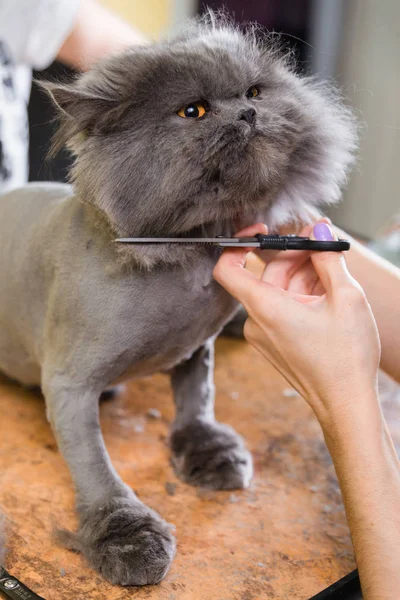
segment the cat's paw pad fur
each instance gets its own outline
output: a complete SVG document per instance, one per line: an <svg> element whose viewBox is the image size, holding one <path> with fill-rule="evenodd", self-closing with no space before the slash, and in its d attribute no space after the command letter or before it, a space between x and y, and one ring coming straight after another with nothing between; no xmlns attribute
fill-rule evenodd
<svg viewBox="0 0 400 600"><path fill-rule="evenodd" d="M82 515L80 530L75 534L69 534L64 544L82 553L93 568L113 584L138 586L158 583L164 578L175 555L176 545L175 539L171 532L171 526L160 518L159 515L138 501L126 499L117 499L103 506L90 508Z"/></svg>
<svg viewBox="0 0 400 600"><path fill-rule="evenodd" d="M249 484L253 474L253 465L251 455L245 446L243 439L229 426L215 422L196 421L184 427L174 429L171 434L172 463L178 475L184 482L204 488L217 490L246 488Z"/></svg>

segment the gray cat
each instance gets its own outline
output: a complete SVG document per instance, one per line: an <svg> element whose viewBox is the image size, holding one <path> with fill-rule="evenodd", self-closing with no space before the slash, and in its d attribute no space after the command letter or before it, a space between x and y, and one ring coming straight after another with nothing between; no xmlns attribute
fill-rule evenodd
<svg viewBox="0 0 400 600"><path fill-rule="evenodd" d="M170 441L173 463L179 477L189 484L215 489L245 488L252 477L252 460L241 437L230 427L214 421L213 339L238 309L235 301L213 280L212 271L218 257L217 249L167 245L161 247L116 245L112 240L122 236L228 235L262 217L273 228L284 222L306 218L308 207L337 201L356 145L352 117L333 92L307 78L300 78L267 36L250 27L245 34L220 18L210 15L173 40L130 50L105 60L69 85L47 84L60 113L61 124L55 146L67 144L77 156L72 171L73 187L59 184L33 184L3 196L0 202L0 370L26 385L41 385L45 397L48 417L74 481L80 525L76 534L65 534L65 543L84 554L90 564L111 582L126 585L157 584L165 575L175 554L175 541L167 522L140 501L117 474L106 451L99 425L99 395L115 383L161 371L170 372L176 408Z"/></svg>

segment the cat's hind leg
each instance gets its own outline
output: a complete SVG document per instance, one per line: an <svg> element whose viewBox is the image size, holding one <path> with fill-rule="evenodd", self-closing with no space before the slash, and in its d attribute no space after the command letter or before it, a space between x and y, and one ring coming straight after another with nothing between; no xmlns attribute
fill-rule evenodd
<svg viewBox="0 0 400 600"><path fill-rule="evenodd" d="M240 489L248 486L253 473L252 458L242 438L229 426L216 422L214 414L214 385L213 381L214 365L214 340L209 340L205 345L195 352L191 358L174 368L171 379L176 407L176 417L172 426L170 439L173 465L179 477L184 481L193 485L211 489Z"/></svg>

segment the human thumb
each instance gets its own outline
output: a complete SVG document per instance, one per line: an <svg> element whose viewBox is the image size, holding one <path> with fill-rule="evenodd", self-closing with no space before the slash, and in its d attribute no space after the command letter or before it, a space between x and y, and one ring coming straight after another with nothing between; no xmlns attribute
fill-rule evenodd
<svg viewBox="0 0 400 600"><path fill-rule="evenodd" d="M336 288L349 283L350 278L342 252L314 251L311 257L314 267L327 293L330 294ZM313 227L310 238L319 241L334 241L338 238L333 231L331 225L323 221L319 221Z"/></svg>

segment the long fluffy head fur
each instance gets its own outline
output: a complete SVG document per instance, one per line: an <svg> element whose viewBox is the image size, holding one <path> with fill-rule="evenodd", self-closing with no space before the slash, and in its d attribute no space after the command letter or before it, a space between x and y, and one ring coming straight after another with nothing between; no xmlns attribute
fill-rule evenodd
<svg viewBox="0 0 400 600"><path fill-rule="evenodd" d="M81 199L94 205L103 213L117 234L143 236L184 234L231 221L251 221L255 215L262 215L272 229L286 222L306 219L309 208L339 201L356 148L355 121L335 89L314 79L297 75L289 57L282 54L271 36L252 26L243 31L223 17L210 13L205 18L193 22L176 38L146 47L131 47L121 54L107 58L69 85L45 84L59 109L61 124L55 140L56 148L67 143L77 157L70 176ZM181 118L177 113L183 107L200 101L207 110L202 118ZM256 111L252 124L240 116ZM247 92L253 88L259 93L254 97Z"/></svg>

